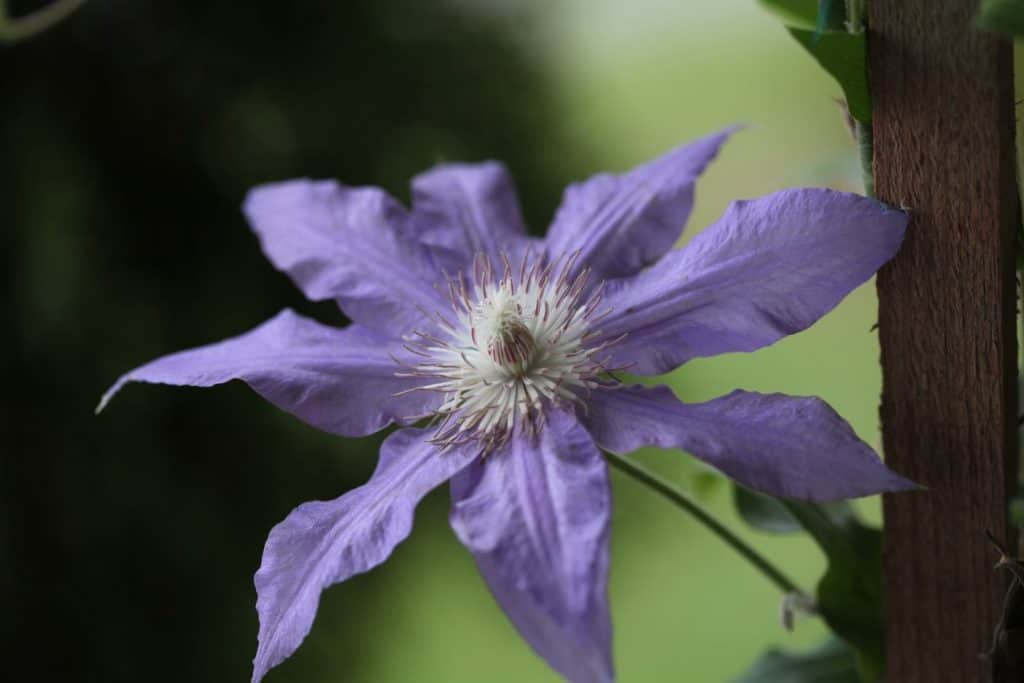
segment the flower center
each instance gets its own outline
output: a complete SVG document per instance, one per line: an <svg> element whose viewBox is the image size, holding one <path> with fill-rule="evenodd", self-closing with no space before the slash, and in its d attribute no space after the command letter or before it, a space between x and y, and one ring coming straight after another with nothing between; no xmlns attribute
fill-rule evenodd
<svg viewBox="0 0 1024 683"><path fill-rule="evenodd" d="M492 359L503 367L514 371L526 366L535 349L535 342L529 331L523 323L517 320L512 320L503 325L491 338L488 344L488 353Z"/></svg>
<svg viewBox="0 0 1024 683"><path fill-rule="evenodd" d="M419 390L441 391L446 399L435 415L439 422L433 441L443 448L472 441L478 442L484 453L504 443L518 428L532 434L543 427L545 411L551 406L582 403L587 393L596 386L607 367L595 356L611 344L590 345L597 332L593 327L605 314L597 315L601 300L600 287L585 295L589 271L573 275L575 255L553 262L526 255L517 269L504 257L500 276L487 256L477 256L471 284L462 276L447 281L453 310L435 315L436 331L415 333L416 341L408 348L424 360L400 375L430 378Z"/></svg>
<svg viewBox="0 0 1024 683"><path fill-rule="evenodd" d="M524 374L536 348L536 342L530 330L522 318L522 311L513 293L499 289L497 301L483 301L478 307L478 326L484 329L488 340L486 346L489 357L503 369L512 374Z"/></svg>

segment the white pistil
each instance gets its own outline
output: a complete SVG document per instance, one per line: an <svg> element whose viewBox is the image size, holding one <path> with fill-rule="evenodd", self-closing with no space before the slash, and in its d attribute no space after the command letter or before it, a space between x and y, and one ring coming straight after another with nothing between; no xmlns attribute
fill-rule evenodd
<svg viewBox="0 0 1024 683"><path fill-rule="evenodd" d="M455 318L453 322L440 312L430 317L439 324L434 332L417 331L406 348L423 360L400 374L433 380L414 389L443 392L446 399L435 415L439 422L433 442L445 448L475 440L485 453L505 442L517 427L533 434L543 426L545 410L550 406L582 401L586 394L599 384L599 375L610 370L595 356L611 344L588 347L585 343L596 335L592 325L608 313L597 314L601 299L599 288L582 300L590 270L571 276L577 254L552 264L526 254L518 270L513 269L507 257L502 256L503 272L499 278L489 258L479 254L474 263L472 285L465 278L447 279L448 292Z"/></svg>

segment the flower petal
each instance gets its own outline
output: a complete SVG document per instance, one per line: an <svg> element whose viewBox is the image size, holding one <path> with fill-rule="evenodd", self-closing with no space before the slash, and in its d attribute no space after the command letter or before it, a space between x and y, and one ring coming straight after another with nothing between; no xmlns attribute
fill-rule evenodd
<svg viewBox="0 0 1024 683"><path fill-rule="evenodd" d="M419 239L426 243L458 254L461 268L468 269L477 253L486 253L498 264L503 252L510 255L518 254L527 240L526 232L514 183L506 168L499 162L488 161L479 163L446 164L437 166L415 177L412 183L413 215Z"/></svg>
<svg viewBox="0 0 1024 683"><path fill-rule="evenodd" d="M310 424L326 431L346 436L362 436L375 432L393 422L408 422L431 411L441 403L441 397L432 392L417 389L401 396L393 396L399 392L414 389L427 381L395 376L401 369L391 354L400 359L410 354L396 343L362 326L354 325L341 329L326 326L286 309L273 318L245 334L217 343L165 356L133 370L120 378L101 398L98 413L127 382L142 382L185 386L208 387L234 380L243 380L266 399Z"/></svg>
<svg viewBox="0 0 1024 683"><path fill-rule="evenodd" d="M915 484L888 469L869 446L857 437L850 426L822 399L738 391L703 404L682 404L667 387L648 388L633 386L593 392L585 424L600 447L621 454L647 446L682 449L711 464L744 486L776 496L822 502L916 488Z"/></svg>
<svg viewBox="0 0 1024 683"><path fill-rule="evenodd" d="M736 128L729 128L692 142L621 175L599 174L567 188L546 239L549 252L554 258L580 250L579 267L588 266L593 270L597 280L632 275L661 257L679 239L693 206L694 185L697 178Z"/></svg>
<svg viewBox="0 0 1024 683"><path fill-rule="evenodd" d="M760 348L806 328L838 304L851 291L872 276L899 249L908 219L906 214L859 195L820 189L799 189L778 192L756 200L734 202L719 221L702 232L688 246L667 255L653 267L630 280L618 281L606 289L604 302L613 312L601 323L602 339L613 339L627 332L628 336L610 350L610 363L640 374L662 374L692 358Z"/></svg>
<svg viewBox="0 0 1024 683"><path fill-rule="evenodd" d="M519 435L504 449L490 454L453 478L451 523L457 535L474 555L479 568L497 601L528 643L558 672L574 683L613 681L610 620L606 595L609 557L610 495L607 467L589 435L569 413L555 412L535 441Z"/></svg>
<svg viewBox="0 0 1024 683"><path fill-rule="evenodd" d="M325 588L380 565L410 532L415 508L425 495L468 464L477 455L473 450L440 452L426 440L432 433L427 430L403 429L391 434L382 446L379 464L368 483L332 501L309 502L299 506L270 532L255 583L258 595L257 608L260 617L259 644L254 663L253 682L261 680L267 671L291 655L309 632L318 606L320 594Z"/></svg>
<svg viewBox="0 0 1024 683"><path fill-rule="evenodd" d="M331 181L312 181L303 179L265 185L252 189L244 202L244 211L257 235L268 258L278 269L287 272L308 298L313 300L336 299L347 316L373 329L399 336L423 322L423 312L447 310L449 304L434 286L440 277L440 271L427 249L409 237L408 213L399 203L377 188L350 188Z"/></svg>

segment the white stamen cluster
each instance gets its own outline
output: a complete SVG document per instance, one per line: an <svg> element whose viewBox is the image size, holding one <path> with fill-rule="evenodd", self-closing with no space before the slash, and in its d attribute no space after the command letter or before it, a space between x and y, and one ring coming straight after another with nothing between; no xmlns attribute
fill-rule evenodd
<svg viewBox="0 0 1024 683"><path fill-rule="evenodd" d="M500 278L489 258L480 254L474 262L473 283L467 284L465 276L447 280L454 320L438 312L431 318L439 324L437 333L415 332L416 341L405 348L424 360L400 375L428 378L432 381L416 389L442 392L446 398L438 413L434 442L443 448L474 441L486 452L504 443L518 427L532 434L543 426L546 406L582 402L588 392L598 385L599 374L610 371L595 356L617 340L592 346L588 344L598 332L593 326L608 313L597 313L601 301L600 286L584 297L589 276L588 268L573 277L576 254L553 264L527 254L517 270L504 255Z"/></svg>

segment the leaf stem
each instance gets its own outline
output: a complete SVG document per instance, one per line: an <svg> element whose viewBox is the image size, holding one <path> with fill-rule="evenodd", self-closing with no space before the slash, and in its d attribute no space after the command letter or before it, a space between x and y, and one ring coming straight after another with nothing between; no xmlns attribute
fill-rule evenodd
<svg viewBox="0 0 1024 683"><path fill-rule="evenodd" d="M63 20L84 4L85 0L57 0L51 4L28 15L16 18L9 16L5 0L0 0L0 43L14 43L24 40L49 29Z"/></svg>
<svg viewBox="0 0 1024 683"><path fill-rule="evenodd" d="M864 29L864 5L862 0L846 0L847 16L847 28L848 32L854 34L861 33Z"/></svg>
<svg viewBox="0 0 1024 683"><path fill-rule="evenodd" d="M862 173L865 195L869 197L875 197L873 170L873 137L871 124L855 121L854 126L856 141Z"/></svg>
<svg viewBox="0 0 1024 683"><path fill-rule="evenodd" d="M750 563L785 594L794 593L804 594L796 584L766 558L732 532L688 495L658 475L632 460L610 452L604 452L612 466L653 490L695 518Z"/></svg>
<svg viewBox="0 0 1024 683"><path fill-rule="evenodd" d="M873 170L873 136L871 123L855 120L854 131L862 173L865 194L870 197L874 197L875 193ZM865 6L862 0L847 0L847 32L855 35L865 31L864 21ZM870 80L868 86L868 93L870 97Z"/></svg>

